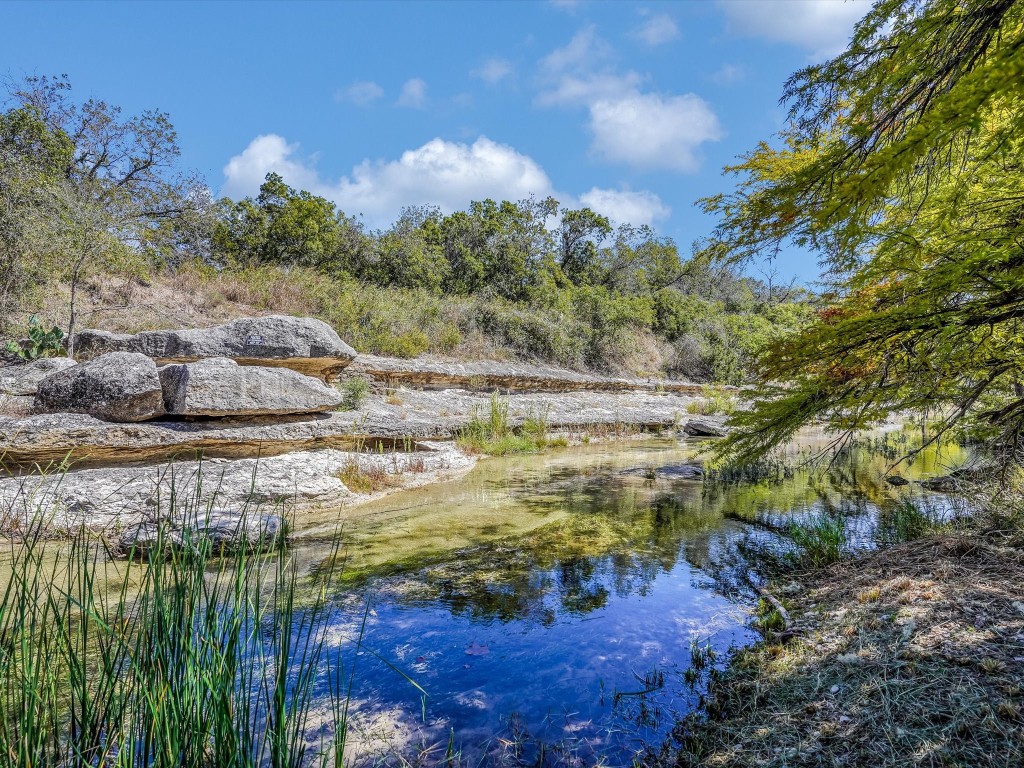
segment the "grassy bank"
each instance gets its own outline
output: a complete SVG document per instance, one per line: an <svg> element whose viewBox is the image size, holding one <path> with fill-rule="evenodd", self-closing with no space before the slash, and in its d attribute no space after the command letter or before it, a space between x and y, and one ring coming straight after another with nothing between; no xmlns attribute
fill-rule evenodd
<svg viewBox="0 0 1024 768"><path fill-rule="evenodd" d="M713 677L703 710L682 720L660 753L647 756L649 765L704 766L1015 766L1024 764L1024 609L1019 595L1024 577L1018 509L995 519L985 514L967 529L940 525L906 511L890 516L887 547L852 557L842 553L835 531L812 522L791 538L799 545L786 571L777 573L768 586L759 621L765 637L758 645L738 653L725 672ZM997 501L1006 510L1020 494L1010 493Z"/></svg>

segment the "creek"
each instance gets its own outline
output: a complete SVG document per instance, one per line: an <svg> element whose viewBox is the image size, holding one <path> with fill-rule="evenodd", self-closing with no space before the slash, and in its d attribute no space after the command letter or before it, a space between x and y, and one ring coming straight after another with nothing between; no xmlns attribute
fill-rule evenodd
<svg viewBox="0 0 1024 768"><path fill-rule="evenodd" d="M547 454L487 459L460 480L396 494L354 510L324 510L297 520L293 556L331 600L329 647L352 683L347 755L355 762L444 762L453 752L468 764L629 764L633 756L665 739L677 718L696 708L710 669L723 667L733 650L757 639L751 623L757 595L749 586L762 578L757 552L781 556L792 546L782 532L789 521L827 514L845 521L849 548L874 546L893 506L910 498L940 517L955 513L945 498L912 484L898 489L885 482L884 473L905 432L863 441L827 470L800 468L724 484L699 478L700 442L658 438L557 449ZM942 474L966 458L959 448L924 450L904 473L909 480ZM824 444L824 436L808 431L791 447L791 459L806 459Z"/></svg>

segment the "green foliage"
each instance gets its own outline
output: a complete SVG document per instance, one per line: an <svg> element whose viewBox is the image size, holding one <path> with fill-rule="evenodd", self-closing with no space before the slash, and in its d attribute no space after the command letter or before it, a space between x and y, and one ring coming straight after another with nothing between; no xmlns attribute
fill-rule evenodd
<svg viewBox="0 0 1024 768"><path fill-rule="evenodd" d="M753 411L738 418L740 429L720 445L725 454L749 458L765 454L813 419L841 432L856 430L898 411L942 412L934 437L969 417L1001 433L1011 456L1024 432L1024 306L1024 200L1019 193L1020 168L1024 167L1024 54L1024 4L1002 0L879 0L858 27L847 50L831 61L799 71L787 83L785 95L791 110L781 149L762 143L730 171L742 175L736 193L705 199L705 209L720 219L705 253L719 264L737 264L772 254L786 241L818 251L832 284L817 317L801 331L770 342L760 357L761 388Z"/></svg>
<svg viewBox="0 0 1024 768"><path fill-rule="evenodd" d="M339 386L343 397L341 407L342 410L350 411L359 409L368 394L370 390L370 385L367 380L359 376L353 376L347 379Z"/></svg>
<svg viewBox="0 0 1024 768"><path fill-rule="evenodd" d="M27 329L27 344L23 344L13 340L8 340L5 346L7 351L25 360L33 360L43 357L55 356L63 353L63 331L54 325L48 331L39 320L38 316L34 314L29 318Z"/></svg>
<svg viewBox="0 0 1024 768"><path fill-rule="evenodd" d="M700 399L695 400L687 405L687 412L691 414L707 415L726 414L731 414L737 409L737 397L722 386L704 386Z"/></svg>
<svg viewBox="0 0 1024 768"><path fill-rule="evenodd" d="M277 173L268 173L257 197L235 202L225 199L220 202L220 213L212 237L213 248L219 259L227 263L249 266L268 264L317 267L329 272L350 271L360 264L369 245L369 240L357 222L336 211L333 203L324 198L288 186Z"/></svg>
<svg viewBox="0 0 1024 768"><path fill-rule="evenodd" d="M476 412L471 420L462 430L457 438L458 445L464 450L470 453L497 456L519 453L528 453L540 450L548 445L547 430L547 411L536 413L525 419L521 429L514 431L509 422L509 407L507 402L494 393L490 400L488 411L483 414Z"/></svg>

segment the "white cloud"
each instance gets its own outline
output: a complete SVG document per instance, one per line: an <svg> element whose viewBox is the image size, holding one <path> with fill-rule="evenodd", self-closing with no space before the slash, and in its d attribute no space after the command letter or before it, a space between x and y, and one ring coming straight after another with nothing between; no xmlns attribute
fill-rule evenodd
<svg viewBox="0 0 1024 768"><path fill-rule="evenodd" d="M573 36L570 42L564 46L556 49L542 59L540 65L542 72L558 75L568 72L584 69L590 71L598 64L610 58L612 54L612 48L607 42L598 36L594 25L589 25Z"/></svg>
<svg viewBox="0 0 1024 768"><path fill-rule="evenodd" d="M614 73L591 73L580 75L564 75L536 97L535 103L541 106L572 105L586 105L598 99L621 98L636 92L639 87L644 81L644 77L632 70L621 75Z"/></svg>
<svg viewBox="0 0 1024 768"><path fill-rule="evenodd" d="M384 91L377 83L370 81L359 81L351 85L347 88L339 91L335 94L335 98L339 101L350 101L360 106L366 106L384 96Z"/></svg>
<svg viewBox="0 0 1024 768"><path fill-rule="evenodd" d="M472 144L450 142L435 138L418 148L406 151L396 160L364 161L336 182L321 178L315 169L296 155L298 147L278 135L257 136L243 152L231 159L224 169L225 181L222 193L236 198L255 193L269 171L280 173L287 183L330 199L348 214L362 214L370 226L386 226L395 220L402 206L432 204L448 212L465 208L470 201L488 198L518 200L532 195L545 196L555 193L549 177L536 161L510 147L481 136Z"/></svg>
<svg viewBox="0 0 1024 768"><path fill-rule="evenodd" d="M320 185L316 172L301 162L289 158L298 150L298 144L290 144L281 136L274 134L260 135L253 139L243 152L231 158L223 170L225 181L220 193L236 199L249 195L256 195L267 173L274 172L279 173L290 185L312 190Z"/></svg>
<svg viewBox="0 0 1024 768"><path fill-rule="evenodd" d="M478 68L471 71L471 75L480 79L491 85L496 84L513 73L513 69L512 65L508 60L497 58L492 58L487 60Z"/></svg>
<svg viewBox="0 0 1024 768"><path fill-rule="evenodd" d="M590 107L590 127L594 136L592 151L609 161L625 163L640 168L666 168L684 172L695 172L699 165L698 148L701 143L721 139L722 133L717 117L706 102L694 94L664 97L657 94L637 94L620 99L595 101Z"/></svg>
<svg viewBox="0 0 1024 768"><path fill-rule="evenodd" d="M672 17L666 14L652 15L639 27L634 32L634 36L649 46L655 47L671 41L678 38L680 34L678 27Z"/></svg>
<svg viewBox="0 0 1024 768"><path fill-rule="evenodd" d="M426 94L427 84L422 78L413 78L405 82L402 87L397 103L399 106L419 109L424 107L426 103Z"/></svg>
<svg viewBox="0 0 1024 768"><path fill-rule="evenodd" d="M854 26L871 8L873 0L739 0L718 0L718 4L726 15L730 29L737 34L796 45L807 50L813 60L822 60L840 53L848 42Z"/></svg>
<svg viewBox="0 0 1024 768"><path fill-rule="evenodd" d="M617 223L629 223L639 226L652 224L656 221L666 219L672 211L654 192L646 191L614 190L594 187L579 197L579 203L606 216Z"/></svg>
<svg viewBox="0 0 1024 768"><path fill-rule="evenodd" d="M668 95L641 92L646 78L635 71L618 72L612 65L613 52L608 44L597 35L594 26L589 26L578 32L566 46L556 49L540 61L540 80L543 88L534 100L540 106L586 106L589 114L588 126L593 138L591 152L602 159L643 169L666 169L693 173L699 166L699 144L718 140L722 134L717 118L709 105L696 94Z"/></svg>

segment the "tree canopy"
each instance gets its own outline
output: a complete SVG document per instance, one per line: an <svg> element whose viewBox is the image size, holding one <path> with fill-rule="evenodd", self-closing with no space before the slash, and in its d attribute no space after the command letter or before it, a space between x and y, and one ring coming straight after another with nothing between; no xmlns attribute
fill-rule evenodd
<svg viewBox="0 0 1024 768"><path fill-rule="evenodd" d="M740 177L735 192L702 201L720 221L703 252L710 261L733 265L773 255L788 242L818 253L829 289L814 323L770 346L761 357L761 387L752 410L735 418L740 430L721 447L724 455L751 460L790 438L798 427L817 419L843 435L903 410L940 412L933 438L969 418L1000 436L1004 445L1019 446L1024 426L1024 194L1020 182L1024 152L1024 3L1002 0L879 0L857 27L847 50L831 61L796 72L784 88L790 119L777 147L763 142L728 171Z"/></svg>

